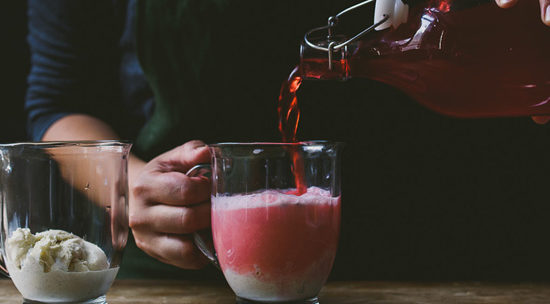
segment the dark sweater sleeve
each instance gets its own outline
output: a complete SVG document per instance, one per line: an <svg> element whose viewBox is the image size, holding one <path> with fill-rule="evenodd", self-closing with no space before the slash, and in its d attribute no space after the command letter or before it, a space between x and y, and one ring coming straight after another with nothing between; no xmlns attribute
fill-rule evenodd
<svg viewBox="0 0 550 304"><path fill-rule="evenodd" d="M28 18L29 28L28 41L31 53L31 68L29 76L25 104L27 115L27 131L32 140L40 141L47 129L57 120L71 113L85 113L108 121L110 109L109 105L117 98L116 88L117 80L116 36L117 32L114 22L114 11L112 1L92 0L30 0L28 6Z"/></svg>

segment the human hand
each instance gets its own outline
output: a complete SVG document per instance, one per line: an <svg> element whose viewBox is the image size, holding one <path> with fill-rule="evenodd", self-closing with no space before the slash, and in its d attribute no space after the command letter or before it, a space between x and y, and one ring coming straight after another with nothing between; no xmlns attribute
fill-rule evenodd
<svg viewBox="0 0 550 304"><path fill-rule="evenodd" d="M129 221L137 246L151 256L165 263L188 269L197 269L205 266L208 262L195 246L193 242L192 233L198 230L210 227L210 180L205 177L190 177L184 174L196 164L210 162L209 150L202 141L190 141L155 158L145 165L130 188L134 198L130 200Z"/></svg>
<svg viewBox="0 0 550 304"><path fill-rule="evenodd" d="M550 0L539 0L541 13L541 18L543 23L549 26L550 26ZM497 5L502 8L508 8L513 6L520 0L495 0ZM530 0L523 0L526 1L532 1Z"/></svg>

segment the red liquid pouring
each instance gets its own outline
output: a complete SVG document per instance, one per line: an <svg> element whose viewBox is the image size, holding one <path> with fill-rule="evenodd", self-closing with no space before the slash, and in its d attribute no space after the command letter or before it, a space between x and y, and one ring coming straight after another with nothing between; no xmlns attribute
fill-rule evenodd
<svg viewBox="0 0 550 304"><path fill-rule="evenodd" d="M333 57L342 57L332 61L332 69L328 70L328 53L309 49L303 51L300 65L294 69L280 91L278 111L279 115L279 129L284 142L295 142L300 114L296 94L303 79L346 79L351 77L371 79L386 83L400 89L428 108L440 113L457 117L523 116L550 114L550 29L540 21L538 1L521 1L511 9L499 9L493 1L473 0L431 0L427 1L406 1L411 4L407 21L397 27L371 33L348 47L347 53L335 52ZM293 156L297 195L304 193L306 188L303 176L303 164L298 153L294 151Z"/></svg>
<svg viewBox="0 0 550 304"><path fill-rule="evenodd" d="M302 77L299 75L297 66L291 73L287 81L283 83L280 91L278 109L279 123L278 127L282 137L283 142L293 143L297 141L296 135L300 116L300 111L298 104L296 93L302 82ZM305 182L304 167L303 160L297 147L291 147L291 155L293 163L293 172L296 186L296 190L289 194L301 195L307 191L307 186Z"/></svg>
<svg viewBox="0 0 550 304"><path fill-rule="evenodd" d="M283 142L290 142L288 143L296 142L296 136L300 115L296 93L302 82L302 78L298 72L298 66L291 73L287 81L282 84L279 97L278 112L279 121L278 128L281 134Z"/></svg>

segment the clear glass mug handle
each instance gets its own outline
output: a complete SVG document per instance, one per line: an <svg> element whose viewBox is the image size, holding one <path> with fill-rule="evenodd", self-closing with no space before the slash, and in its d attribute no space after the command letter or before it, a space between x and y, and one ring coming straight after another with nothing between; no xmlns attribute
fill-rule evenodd
<svg viewBox="0 0 550 304"><path fill-rule="evenodd" d="M195 244L202 254L208 258L213 265L220 269L219 263L217 257L213 243L211 229L205 229L193 233L193 240ZM202 176L210 177L212 172L210 164L200 164L193 167L185 173L186 175L191 177Z"/></svg>

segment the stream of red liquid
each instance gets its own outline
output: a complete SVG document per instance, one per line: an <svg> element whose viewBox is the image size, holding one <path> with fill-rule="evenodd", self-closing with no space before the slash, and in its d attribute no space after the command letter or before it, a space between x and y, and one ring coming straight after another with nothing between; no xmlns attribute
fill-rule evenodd
<svg viewBox="0 0 550 304"><path fill-rule="evenodd" d="M302 78L299 74L299 69L297 66L291 73L287 81L283 83L280 91L278 107L278 118L279 116L278 129L281 134L283 142L289 143L293 143L297 142L296 132L297 133L300 116L300 111L296 94L302 82ZM305 172L303 159L298 146L290 146L293 165L292 171L294 175L296 190L289 193L291 194L300 195L307 191L307 186L305 180Z"/></svg>

